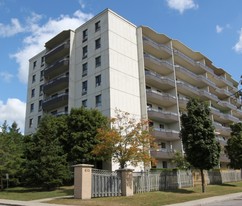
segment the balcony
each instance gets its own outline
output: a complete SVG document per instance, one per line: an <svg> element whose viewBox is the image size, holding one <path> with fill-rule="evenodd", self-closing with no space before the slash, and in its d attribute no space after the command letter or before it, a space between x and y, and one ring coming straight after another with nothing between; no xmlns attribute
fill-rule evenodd
<svg viewBox="0 0 242 206"><path fill-rule="evenodd" d="M162 129L158 128L154 128L151 133L154 137L156 137L157 140L171 141L180 140L179 133L178 131L174 130Z"/></svg>
<svg viewBox="0 0 242 206"><path fill-rule="evenodd" d="M68 104L68 93L61 93L63 94L59 94L46 99L47 100L44 100L42 107L44 111L48 111L64 106Z"/></svg>
<svg viewBox="0 0 242 206"><path fill-rule="evenodd" d="M198 97L200 96L199 89L187 83L180 81L176 81L177 85L177 89L179 93L184 94L186 96L191 96L189 97L193 96L194 98L194 96Z"/></svg>
<svg viewBox="0 0 242 206"><path fill-rule="evenodd" d="M227 155L225 154L220 154L220 162L224 162L229 163L230 161Z"/></svg>
<svg viewBox="0 0 242 206"><path fill-rule="evenodd" d="M229 109L227 108L234 110L238 109L237 108L236 106L228 102L224 101L219 101L218 104L219 105L223 107L224 108Z"/></svg>
<svg viewBox="0 0 242 206"><path fill-rule="evenodd" d="M220 144L221 145L225 146L226 144L227 146L227 139L220 137L216 137L216 139Z"/></svg>
<svg viewBox="0 0 242 206"><path fill-rule="evenodd" d="M202 75L198 75L198 80L206 85L210 86L214 88L216 87L216 84L209 79Z"/></svg>
<svg viewBox="0 0 242 206"><path fill-rule="evenodd" d="M67 42L64 42L56 47L52 49L45 54L45 62L48 64L50 64L55 61L62 58L67 55L69 55L70 44L69 41L65 41Z"/></svg>
<svg viewBox="0 0 242 206"><path fill-rule="evenodd" d="M200 90L199 92L202 97L204 97L205 100L212 100L216 102L219 101L219 100L216 95L213 94L205 90Z"/></svg>
<svg viewBox="0 0 242 206"><path fill-rule="evenodd" d="M233 95L232 93L225 89L220 88L216 87L215 90L217 92L217 96L222 99L224 99Z"/></svg>
<svg viewBox="0 0 242 206"><path fill-rule="evenodd" d="M68 75L63 75L61 76L60 76L50 81L46 84L44 85L43 90L45 94L49 95L53 93L57 93L56 92L64 89L68 87L69 77Z"/></svg>
<svg viewBox="0 0 242 206"><path fill-rule="evenodd" d="M174 55L181 58L181 59L186 61L188 63L194 66L196 65L194 60L183 53L178 50L175 49L174 51Z"/></svg>
<svg viewBox="0 0 242 206"><path fill-rule="evenodd" d="M172 52L171 48L163 44L156 42L151 39L147 37L143 36L144 50L147 51L152 51L156 50L158 53L162 55L162 57L167 58L170 56L171 56Z"/></svg>
<svg viewBox="0 0 242 206"><path fill-rule="evenodd" d="M145 71L146 81L148 84L157 88L161 88L161 86L164 91L169 90L175 87L175 81L172 79L168 77L162 76L161 75L157 73L152 71L147 70Z"/></svg>
<svg viewBox="0 0 242 206"><path fill-rule="evenodd" d="M45 68L44 73L44 75L46 79L50 79L54 77L58 76L68 71L69 69L69 59L65 58L64 58Z"/></svg>
<svg viewBox="0 0 242 206"><path fill-rule="evenodd" d="M211 74L214 74L213 70L204 64L204 63L198 61L197 60L196 65L201 68L207 72Z"/></svg>
<svg viewBox="0 0 242 206"><path fill-rule="evenodd" d="M179 97L178 99L179 103L179 107L183 109L186 109L187 104L189 100L190 99L188 99L184 97Z"/></svg>
<svg viewBox="0 0 242 206"><path fill-rule="evenodd" d="M221 124L217 122L213 122L214 127L215 125L216 132L220 133L220 135L226 136L230 136L231 130L229 127L226 127Z"/></svg>
<svg viewBox="0 0 242 206"><path fill-rule="evenodd" d="M148 115L149 119L154 120L159 122L170 123L178 122L178 114L176 113L170 112L166 112L158 110L152 108L148 108Z"/></svg>
<svg viewBox="0 0 242 206"><path fill-rule="evenodd" d="M177 103L176 98L176 97L169 94L159 92L154 90L148 89L146 91L147 96L147 100L150 100L148 101L156 104L159 105L166 107L174 105Z"/></svg>
<svg viewBox="0 0 242 206"><path fill-rule="evenodd" d="M150 151L151 156L155 158L156 159L172 159L174 156L174 151L166 149L157 149L159 150L154 150Z"/></svg>
<svg viewBox="0 0 242 206"><path fill-rule="evenodd" d="M173 72L173 66L171 62L164 60L159 59L149 54L144 54L145 66L146 67L147 67L158 73L163 73L161 74L165 76L168 75Z"/></svg>

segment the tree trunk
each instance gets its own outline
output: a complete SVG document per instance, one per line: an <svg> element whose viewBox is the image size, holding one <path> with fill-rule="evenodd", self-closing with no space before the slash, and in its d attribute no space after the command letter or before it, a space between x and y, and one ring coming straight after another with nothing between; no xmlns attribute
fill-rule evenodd
<svg viewBox="0 0 242 206"><path fill-rule="evenodd" d="M202 193L205 193L205 181L203 169L200 169L201 173L202 187Z"/></svg>

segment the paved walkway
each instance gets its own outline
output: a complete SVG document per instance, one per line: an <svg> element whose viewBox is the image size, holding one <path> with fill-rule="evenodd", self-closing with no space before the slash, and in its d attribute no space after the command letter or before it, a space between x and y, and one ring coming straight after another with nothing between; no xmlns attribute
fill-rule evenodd
<svg viewBox="0 0 242 206"><path fill-rule="evenodd" d="M169 206L205 206L210 203L221 202L238 198L241 198L242 196L242 192L240 193L236 193L222 196L218 196L201 199L187 202L174 204L166 205ZM30 201L18 201L12 200L0 199L0 206L2 205L11 206L65 206L67 205L43 203L45 202L54 199L52 198L48 198L50 199L45 199ZM67 197L72 197L70 196L64 196Z"/></svg>

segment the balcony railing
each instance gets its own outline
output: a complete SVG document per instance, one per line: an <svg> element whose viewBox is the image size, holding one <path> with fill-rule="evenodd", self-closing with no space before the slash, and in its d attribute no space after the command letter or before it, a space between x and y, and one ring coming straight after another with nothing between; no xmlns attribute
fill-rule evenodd
<svg viewBox="0 0 242 206"><path fill-rule="evenodd" d="M59 94L48 98L43 101L43 103L42 107L44 111L49 111L60 107L68 104L68 93L61 93L63 94Z"/></svg>
<svg viewBox="0 0 242 206"><path fill-rule="evenodd" d="M184 91L189 91L191 93L198 95L200 95L199 90L199 89L189 84L179 80L177 81L176 82L178 86L178 91L180 87L181 88L183 88L186 90Z"/></svg>
<svg viewBox="0 0 242 206"><path fill-rule="evenodd" d="M43 88L44 93L47 94L55 93L56 92L62 90L67 87L68 87L69 77L68 75L61 75L45 84Z"/></svg>
<svg viewBox="0 0 242 206"><path fill-rule="evenodd" d="M147 37L143 36L143 41L146 42L151 45L155 47L158 47L158 49L161 49L165 51L170 54L172 53L172 52L171 48L163 44L159 43L156 42Z"/></svg>
<svg viewBox="0 0 242 206"><path fill-rule="evenodd" d="M148 89L146 90L147 94L147 99L151 100L150 101L155 103L159 105L166 106L170 105L175 104L177 103L176 98L176 97L170 94L164 93L159 92L155 90Z"/></svg>
<svg viewBox="0 0 242 206"><path fill-rule="evenodd" d="M60 60L55 62L55 63L50 65L46 67L44 71L44 75L46 79L50 79L56 76L58 76L62 74L67 71L68 71L69 67L69 59L67 58L65 58Z"/></svg>
<svg viewBox="0 0 242 206"><path fill-rule="evenodd" d="M149 108L146 110L148 111L148 115L150 119L153 119L157 121L161 121L167 123L177 122L178 120L178 114L173 112L166 112L161 110L161 111L157 109Z"/></svg>
<svg viewBox="0 0 242 206"><path fill-rule="evenodd" d="M70 42L68 41L66 41L52 49L45 54L45 62L48 64L58 59L59 59L64 56L69 54Z"/></svg>
<svg viewBox="0 0 242 206"><path fill-rule="evenodd" d="M155 150L151 150L150 152L152 157L156 158L157 159L171 159L173 158L175 153L174 152L173 150L165 149L159 149Z"/></svg>
<svg viewBox="0 0 242 206"><path fill-rule="evenodd" d="M155 138L156 137L157 140L161 140L170 141L178 140L180 139L179 136L179 131L166 129L155 128L152 130L152 134Z"/></svg>

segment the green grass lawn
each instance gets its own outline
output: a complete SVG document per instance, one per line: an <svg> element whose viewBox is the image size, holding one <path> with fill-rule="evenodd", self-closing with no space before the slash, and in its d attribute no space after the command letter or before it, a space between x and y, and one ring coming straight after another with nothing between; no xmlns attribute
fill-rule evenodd
<svg viewBox="0 0 242 206"><path fill-rule="evenodd" d="M177 203L208 197L221 195L239 192L242 192L242 181L237 183L232 183L220 185L210 185L206 186L206 193L201 193L201 187L199 186L192 188L179 189L171 191L167 191L149 192L140 194L136 194L130 197L112 197L98 198L94 198L90 200L83 200L71 198L60 198L50 201L50 203L65 204L70 205L93 206L142 206L159 206L168 204ZM0 199L29 200L39 199L46 198L64 196L69 195L73 195L73 187L61 187L60 189L53 191L42 191L37 189L15 188L0 192Z"/></svg>
<svg viewBox="0 0 242 206"><path fill-rule="evenodd" d="M51 191L45 191L38 188L27 188L19 187L6 189L2 191L0 191L0 199L22 200L25 201L40 199L56 197L71 195L73 195L73 186L67 187L61 187L55 190Z"/></svg>

